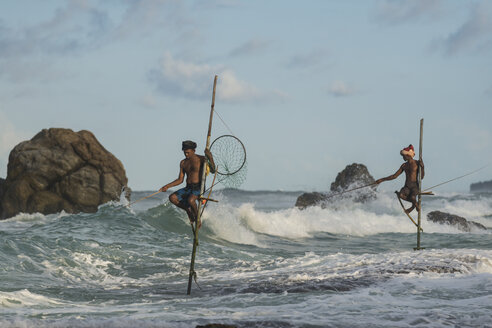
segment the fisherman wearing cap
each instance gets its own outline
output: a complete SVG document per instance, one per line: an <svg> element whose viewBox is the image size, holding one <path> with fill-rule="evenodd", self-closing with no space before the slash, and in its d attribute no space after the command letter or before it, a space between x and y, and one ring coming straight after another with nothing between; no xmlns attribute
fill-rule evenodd
<svg viewBox="0 0 492 328"><path fill-rule="evenodd" d="M162 187L159 191L164 192L170 188L181 184L184 180L186 174L186 187L178 190L170 195L169 198L170 202L180 208L185 210L191 223L195 222L198 214L198 209L196 201L200 198L201 188L201 181L205 160L206 158L211 172L215 174L215 166L211 152L207 149L205 149L205 156L197 155L195 151L197 144L191 140L182 141L182 147L185 157L180 163L180 169L178 178Z"/></svg>
<svg viewBox="0 0 492 328"><path fill-rule="evenodd" d="M404 171L406 175L405 186L397 193L398 197L402 199L412 203L412 206L408 209L404 210L408 215L411 211L416 208L418 212L420 210L417 201L417 196L419 192L418 179L418 174L419 166L421 169L421 174L422 180L424 177L424 166L423 162L418 160L414 160L415 153L413 145L409 145L409 146L401 150L400 153L406 162L401 165L397 172L390 176L376 180L376 184L380 184L381 182L386 181L392 180L396 178Z"/></svg>

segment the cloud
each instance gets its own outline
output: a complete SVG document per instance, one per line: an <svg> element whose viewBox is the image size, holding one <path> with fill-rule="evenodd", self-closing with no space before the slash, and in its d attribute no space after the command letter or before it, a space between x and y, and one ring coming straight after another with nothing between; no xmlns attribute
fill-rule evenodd
<svg viewBox="0 0 492 328"><path fill-rule="evenodd" d="M192 21L187 19L186 11L180 1L166 0L151 0L117 1L124 9L122 14L110 16L109 11L103 8L104 2L94 4L87 0L70 0L65 2L64 6L57 8L49 19L31 25L16 29L9 28L0 22L0 58L27 56L34 54L55 55L69 54L84 50L89 50L103 46L120 39L135 36L140 38L164 26L172 26L175 33L194 25Z"/></svg>
<svg viewBox="0 0 492 328"><path fill-rule="evenodd" d="M47 82L58 79L70 77L70 73L56 67L53 62L34 59L30 60L23 58L19 58L15 60L10 60L3 62L0 61L0 77L4 76L10 83L23 83L36 81L37 82Z"/></svg>
<svg viewBox="0 0 492 328"><path fill-rule="evenodd" d="M278 91L265 92L246 82L238 79L233 71L222 66L218 65L214 66L206 64L194 63L179 59L175 59L170 53L165 53L160 62L159 67L150 71L148 76L150 81L161 94L191 99L208 99L210 96L210 86L214 75L219 75L219 85L217 93L218 98L228 102L264 102L281 100L287 96Z"/></svg>
<svg viewBox="0 0 492 328"><path fill-rule="evenodd" d="M11 28L0 23L0 77L5 76L11 83L21 83L34 80L39 81L45 81L68 76L61 70L57 70L55 63L62 56L78 54L84 51L96 48L104 44L105 36L110 27L109 18L104 12L90 6L87 1L74 0L68 1L64 6L57 9L50 18L37 23L19 28Z"/></svg>
<svg viewBox="0 0 492 328"><path fill-rule="evenodd" d="M58 8L50 19L33 25L18 29L12 29L4 26L0 27L0 58L24 57L35 54L51 55L72 53L84 48L90 47L98 43L102 35L104 35L109 24L108 17L105 13L89 6L85 1L69 1L64 7Z"/></svg>
<svg viewBox="0 0 492 328"><path fill-rule="evenodd" d="M308 53L300 54L293 56L287 64L287 68L307 68L316 66L324 62L329 55L328 51L324 49L315 49Z"/></svg>
<svg viewBox="0 0 492 328"><path fill-rule="evenodd" d="M379 1L376 10L375 19L379 22L387 24L398 24L426 19L431 19L439 12L441 0L413 0L409 1L403 0L382 0L384 1Z"/></svg>
<svg viewBox="0 0 492 328"><path fill-rule="evenodd" d="M31 78L43 79L56 78L61 76L60 72L48 72L56 69L60 57L85 54L117 42L133 38L141 39L164 30L173 38L180 40L180 45L194 36L193 32L196 27L193 21L189 20L186 10L180 1L170 0L139 0L129 1L117 0L112 3L86 0L68 0L61 6L55 9L49 17L38 22L16 28L7 26L0 19L0 78L3 74L12 82L23 82L26 70L30 67L34 68ZM116 6L121 7L122 11L110 10ZM44 68L37 65L43 63Z"/></svg>
<svg viewBox="0 0 492 328"><path fill-rule="evenodd" d="M257 39L253 39L248 41L236 48L232 50L229 54L230 57L247 56L257 54L262 52L266 50L270 44L268 41Z"/></svg>
<svg viewBox="0 0 492 328"><path fill-rule="evenodd" d="M449 55L453 55L468 50L477 51L492 50L492 7L489 2L482 2L482 3L472 5L468 18L458 29L446 37L435 40L431 46L431 49L436 50L440 50Z"/></svg>
<svg viewBox="0 0 492 328"><path fill-rule="evenodd" d="M328 92L333 96L338 97L344 97L353 96L356 92L355 88L342 81L336 81L332 83L332 84L329 88Z"/></svg>
<svg viewBox="0 0 492 328"><path fill-rule="evenodd" d="M184 1L168 0L141 0L129 1L121 0L120 4L127 7L123 15L115 27L110 37L116 39L134 37L143 38L158 31L164 32L172 30L171 34L181 40L183 34L191 35L190 30L194 30L197 28L195 22L189 18Z"/></svg>

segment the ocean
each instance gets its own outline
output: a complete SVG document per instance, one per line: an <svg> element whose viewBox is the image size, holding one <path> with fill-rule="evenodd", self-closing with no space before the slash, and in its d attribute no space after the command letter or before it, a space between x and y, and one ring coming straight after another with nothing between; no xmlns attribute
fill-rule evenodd
<svg viewBox="0 0 492 328"><path fill-rule="evenodd" d="M312 207L302 210L294 207L299 192L219 190L212 196L220 201L209 204L204 214L196 263L197 283L193 283L191 295L186 295L192 244L192 232L185 213L167 202L167 192L134 204L131 210L121 207L125 200L102 205L96 214L23 214L0 222L0 327L193 327L212 323L248 327L492 327L492 193L470 194L450 193L424 197L421 245L425 250L416 251L416 228L404 214L393 193L380 191L377 198L365 204L355 203L347 197L326 208ZM452 213L483 224L489 229L465 232L451 226L426 221L426 214L435 210ZM141 191L131 195L135 200L153 192Z"/></svg>

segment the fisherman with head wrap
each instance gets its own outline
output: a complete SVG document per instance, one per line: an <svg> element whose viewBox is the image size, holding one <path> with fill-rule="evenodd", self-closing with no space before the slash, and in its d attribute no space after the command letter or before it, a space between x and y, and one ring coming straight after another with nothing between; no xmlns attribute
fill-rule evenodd
<svg viewBox="0 0 492 328"><path fill-rule="evenodd" d="M205 164L209 167L211 172L215 174L215 166L211 152L207 149L205 149L205 156L197 155L195 151L197 144L190 140L182 141L182 151L184 152L185 158L180 163L180 168L178 178L162 187L159 191L164 192L170 188L178 185L183 182L186 174L186 187L180 189L170 195L169 200L176 206L185 210L191 223L195 222L198 214L197 200L199 200L201 191L201 182L202 174Z"/></svg>
<svg viewBox="0 0 492 328"><path fill-rule="evenodd" d="M421 169L421 174L422 180L424 177L424 163L420 160L414 160L415 153L413 145L410 144L409 146L404 148L400 151L400 155L402 156L405 161L400 167L393 175L383 178L377 180L375 184L380 184L381 182L386 181L392 180L396 178L404 171L406 175L405 186L397 193L398 197L402 199L412 203L412 206L404 211L408 214L414 209L420 210L417 201L417 196L419 192L418 179L418 170Z"/></svg>

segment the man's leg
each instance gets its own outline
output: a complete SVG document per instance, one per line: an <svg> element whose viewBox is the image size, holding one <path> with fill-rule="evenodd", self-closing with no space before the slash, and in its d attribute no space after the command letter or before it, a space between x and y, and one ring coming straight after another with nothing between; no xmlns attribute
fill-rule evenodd
<svg viewBox="0 0 492 328"><path fill-rule="evenodd" d="M174 193L169 196L169 198L170 202L176 206L186 211L187 214L190 221L190 222L194 222L194 216L190 207L186 205L188 204L183 204L179 199L177 194L175 193Z"/></svg>
<svg viewBox="0 0 492 328"><path fill-rule="evenodd" d="M409 198L412 203L412 209L415 208L418 210L416 211L420 211L420 208L417 201L417 197L418 189L416 192L412 192L409 196Z"/></svg>
<svg viewBox="0 0 492 328"><path fill-rule="evenodd" d="M412 206L409 208L404 211L408 214L414 210L415 208L415 203L409 197L410 193L410 189L409 188L405 186L397 193L399 198L412 203Z"/></svg>
<svg viewBox="0 0 492 328"><path fill-rule="evenodd" d="M198 196L197 196L193 194L189 196L188 201L189 208L191 213L193 217L193 220L191 221L195 222L198 216L198 208L197 204Z"/></svg>
<svg viewBox="0 0 492 328"><path fill-rule="evenodd" d="M412 203L412 206L410 207L411 208L405 209L405 211L408 215L410 213L415 209L416 205Z"/></svg>

